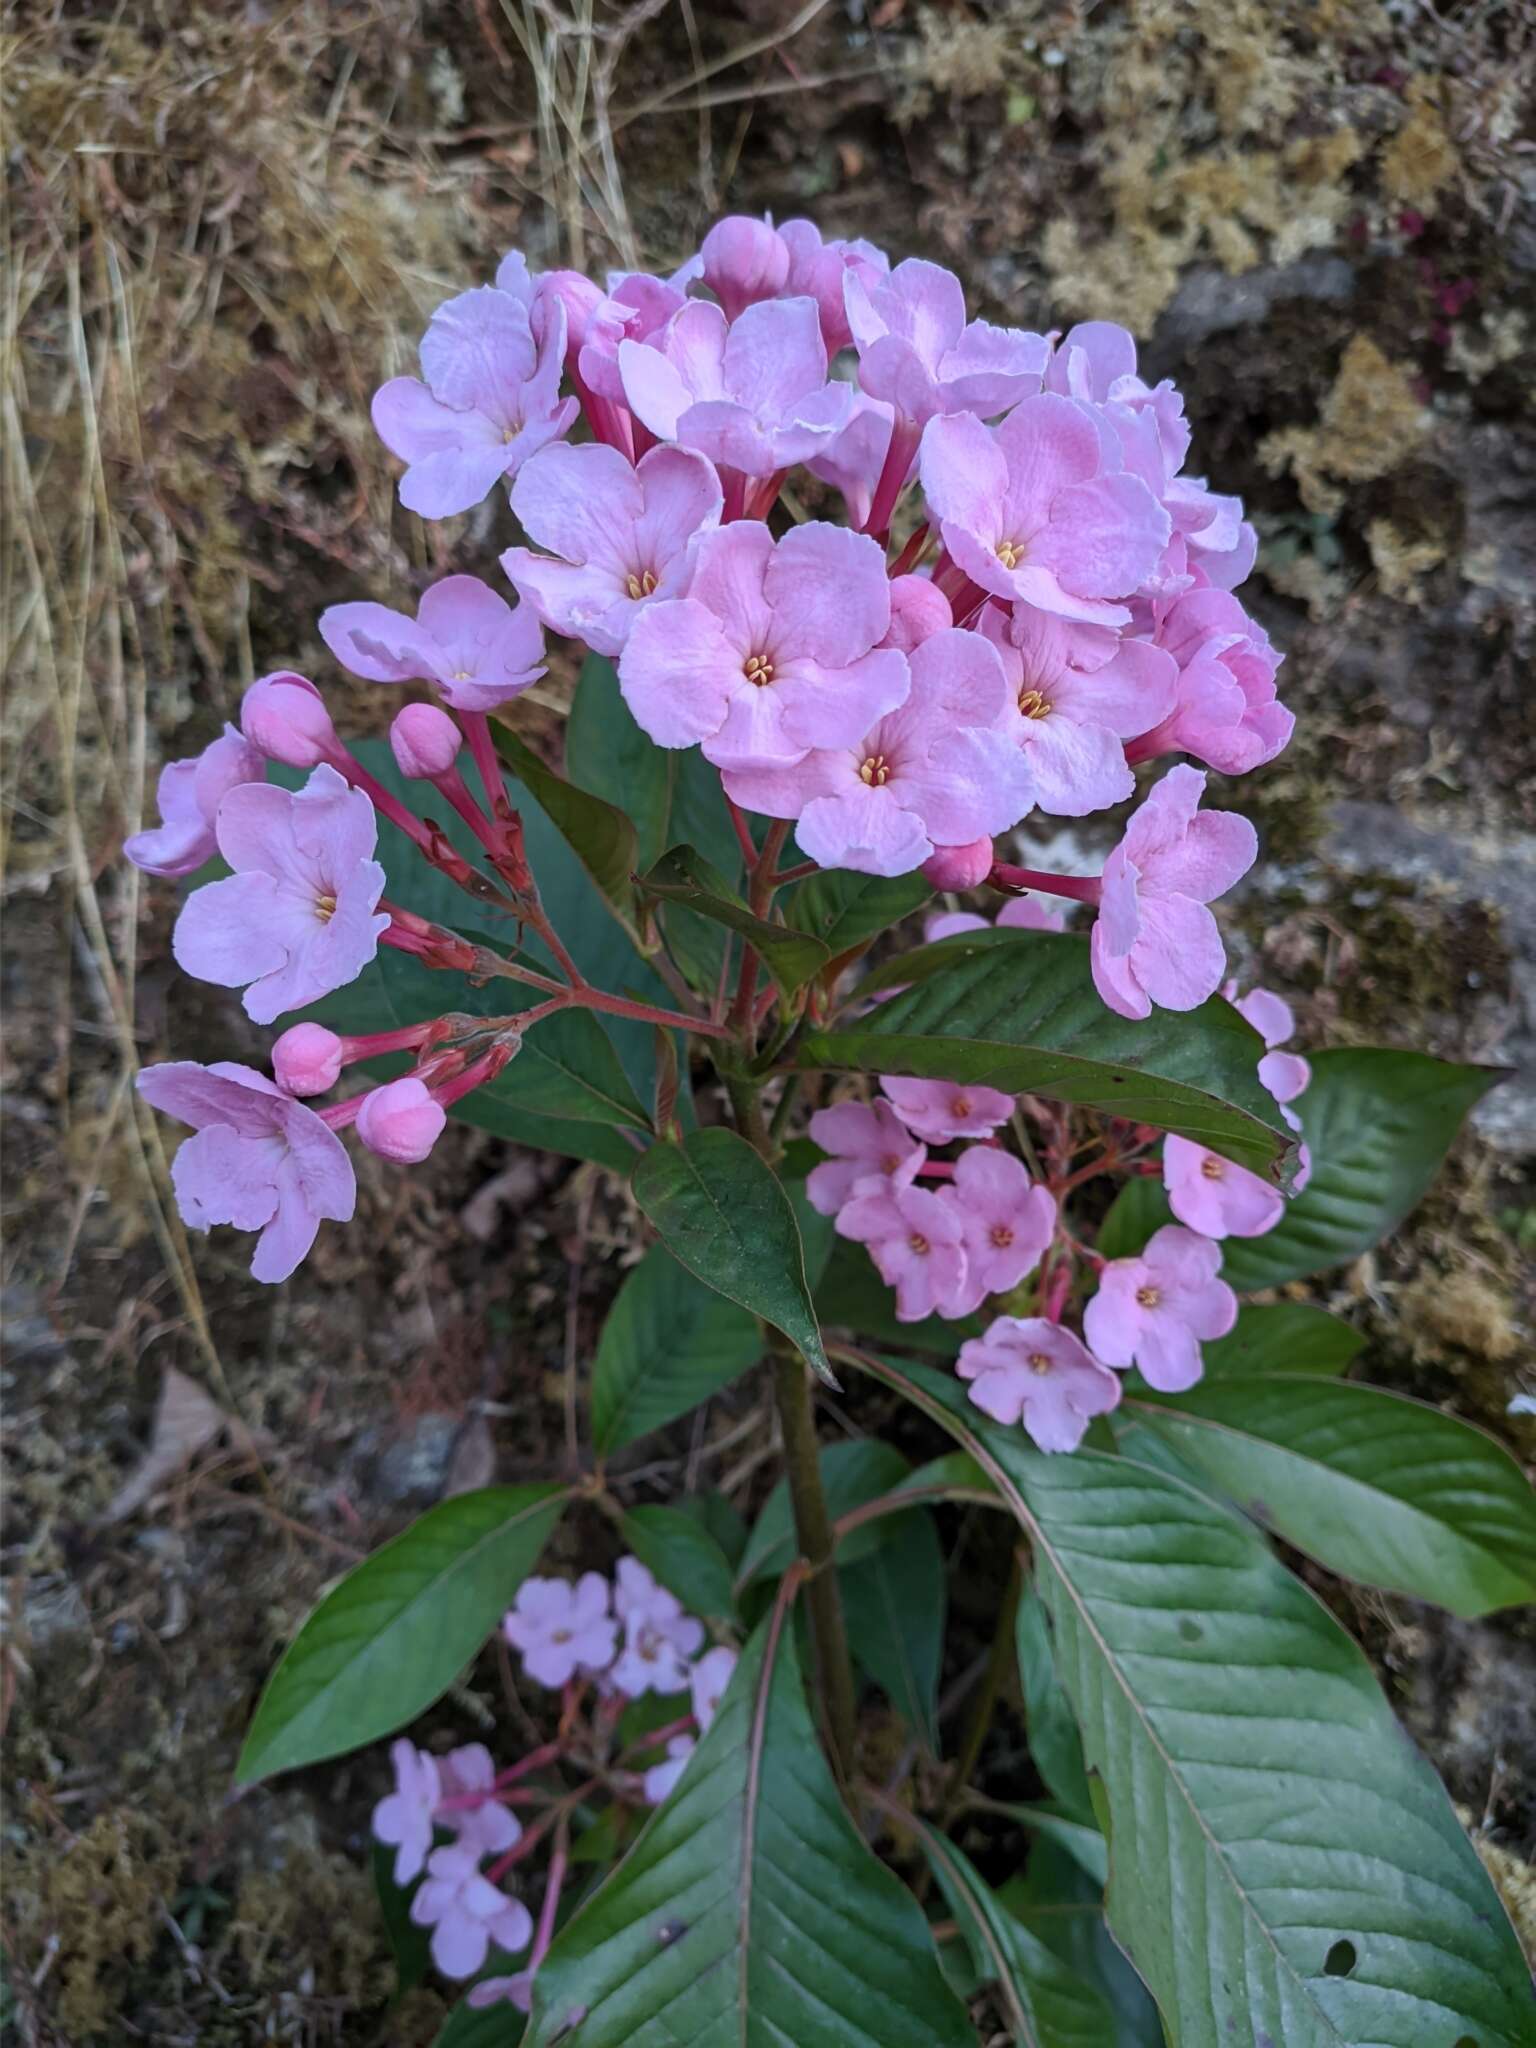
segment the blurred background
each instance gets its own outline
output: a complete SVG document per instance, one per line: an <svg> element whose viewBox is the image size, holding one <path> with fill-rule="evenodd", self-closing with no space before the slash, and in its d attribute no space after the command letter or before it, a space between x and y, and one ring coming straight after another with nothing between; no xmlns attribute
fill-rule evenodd
<svg viewBox="0 0 1536 2048"><path fill-rule="evenodd" d="M1235 796L1260 825L1265 857L1228 916L1234 959L1297 1003L1303 1043L1382 1042L1515 1066L1410 1227L1326 1294L1368 1334L1370 1377L1449 1406L1522 1446L1536 1238L1536 353L1536 14L1518 0L969 0L637 0L297 0L17 4L4 40L4 793L7 1490L0 1706L9 1720L0 2028L24 2043L429 2041L443 2010L427 1992L383 2018L392 1978L363 1839L383 1760L370 1754L229 1800L231 1763L262 1678L328 1577L447 1491L559 1467L565 1394L636 1235L623 1190L597 1172L455 1127L426 1167L403 1174L359 1153L360 1212L280 1291L255 1286L239 1239L187 1242L169 1199L161 1141L131 1093L139 1061L262 1054L235 1001L176 976L167 952L175 890L119 863L163 760L203 746L254 675L285 665L322 677L345 728L381 730L395 697L339 677L314 633L325 604L368 596L402 606L449 567L487 569L507 539L505 507L429 528L402 512L366 404L381 379L408 369L429 310L520 246L535 266L670 268L722 210L797 216L956 268L978 314L1034 329L1119 319L1187 393L1198 469L1247 498L1263 547L1245 598L1288 654L1280 685L1301 721L1291 750ZM1535 1898L1536 1630L1518 1617L1483 1625L1328 1586L1463 1808L1494 1821L1496 1875L1529 1935ZM630 1477L661 1499L700 1475L748 1502L771 1450L769 1413L749 1384ZM463 1740L505 1719L492 1670L444 1704ZM521 723L553 738L573 676L557 659Z"/></svg>

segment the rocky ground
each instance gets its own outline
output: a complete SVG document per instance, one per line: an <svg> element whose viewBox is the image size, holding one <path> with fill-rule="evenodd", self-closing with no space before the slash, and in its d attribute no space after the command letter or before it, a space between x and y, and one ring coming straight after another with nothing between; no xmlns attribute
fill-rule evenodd
<svg viewBox="0 0 1536 2048"><path fill-rule="evenodd" d="M551 1470L564 1456L563 1391L636 1237L622 1191L603 1177L456 1130L421 1172L364 1171L358 1228L333 1232L291 1287L264 1293L226 1241L186 1243L167 1203L163 1158L124 1081L135 1059L255 1047L237 1008L170 972L171 889L125 875L115 855L161 759L203 743L253 672L320 661L312 620L324 602L401 592L488 553L480 518L428 530L400 512L365 414L370 388L405 363L428 308L519 243L536 262L669 264L721 208L795 214L957 267L982 314L1032 327L1121 318L1186 390L1202 465L1250 501L1265 541L1249 600L1286 650L1297 743L1241 793L1265 833L1266 860L1231 913L1236 951L1298 1001L1307 1040L1403 1044L1516 1066L1408 1231L1325 1290L1369 1335L1368 1376L1445 1403L1517 1442L1511 1398L1532 1391L1530 1250L1536 1242L1536 424L1530 370L1536 290L1536 22L1518 5L1296 0L1152 0L1131 4L658 5L611 13L585 58L569 16L483 0L60 8L18 8L7 55L6 489L8 493L5 1046L7 1418L5 2038L32 2043L426 2041L441 2013L429 1997L384 2019L389 1970L362 1851L382 1759L373 1754L230 1799L230 1765L263 1675L328 1577L452 1487ZM1528 1621L1474 1625L1338 1589L1410 1724L1495 1852L1528 1859L1536 1845L1536 1650ZM764 1478L750 1386L630 1475L638 1495L664 1499L704 1457L745 1502ZM490 1667L440 1710L461 1731L492 1727L505 1711ZM167 1373L196 1383L181 1434L153 1432ZM540 694L553 715L571 679L556 672Z"/></svg>

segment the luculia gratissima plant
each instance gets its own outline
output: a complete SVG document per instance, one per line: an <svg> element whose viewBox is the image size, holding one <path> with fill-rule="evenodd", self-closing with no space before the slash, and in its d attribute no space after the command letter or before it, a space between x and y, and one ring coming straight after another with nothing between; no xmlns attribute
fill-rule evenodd
<svg viewBox="0 0 1536 2048"><path fill-rule="evenodd" d="M648 1246L617 1289L592 1365L582 1473L450 1498L339 1580L301 1629L259 1702L239 1771L246 1782L396 1737L374 1824L382 1897L403 1973L464 1987L443 2042L930 2048L1004 2039L1051 2048L1513 2048L1536 2037L1531 1981L1496 1893L1438 1781L1398 1728L1361 1652L1285 1557L1472 1616L1531 1597L1536 1575L1532 1497L1505 1451L1450 1415L1344 1377L1359 1340L1291 1284L1362 1255L1403 1219L1491 1074L1400 1051L1295 1050L1285 1001L1232 980L1212 909L1256 860L1255 830L1206 784L1263 766L1291 736L1270 641L1233 594L1255 557L1241 505L1188 472L1192 436L1175 386L1143 380L1130 335L1101 322L1046 336L971 320L952 274L791 223L727 218L674 276L533 274L518 254L431 317L415 377L385 383L372 408L410 510L437 520L510 496L507 549L401 603L340 602L318 624L337 665L400 696L387 743L341 738L316 680L284 670L248 688L239 726L161 775L161 823L126 848L150 872L193 877L173 934L177 962L276 1028L269 1068L178 1060L141 1074L145 1097L185 1127L172 1175L186 1222L256 1232L253 1274L277 1283L355 1206L348 1139L409 1171L455 1115L627 1176ZM722 1495L627 1502L622 1453L767 1361L783 1472L750 1528ZM540 1731L417 1744L402 1734L491 1643L518 1671ZM1008 1527L979 1669L946 1665L946 1591L959 1529ZM515 701L543 672L547 633L586 649L558 767L520 730ZM1019 1696L1035 1800L1006 1807L973 1782L1000 1696ZM1015 865L1016 826L1106 814L1073 871ZM991 1812L1029 1846L1011 1878L966 1851L968 1822ZM539 1572L558 1519L583 1517L602 1571ZM866 1435L818 1417L817 1385L865 1390Z"/></svg>

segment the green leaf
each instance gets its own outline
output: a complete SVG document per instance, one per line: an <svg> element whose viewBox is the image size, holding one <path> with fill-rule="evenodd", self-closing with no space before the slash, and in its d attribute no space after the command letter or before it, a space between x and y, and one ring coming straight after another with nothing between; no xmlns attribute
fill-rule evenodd
<svg viewBox="0 0 1536 2048"><path fill-rule="evenodd" d="M1226 1337L1203 1344L1202 1353L1205 1380L1286 1371L1317 1375L1340 1374L1363 1347L1366 1339L1356 1328L1323 1310L1305 1302L1243 1305L1234 1328Z"/></svg>
<svg viewBox="0 0 1536 2048"><path fill-rule="evenodd" d="M1094 1820L1083 1754L1082 1739L1071 1703L1058 1677L1049 1620L1043 1601L1033 1587L1025 1587L1019 1601L1016 1620L1016 1653L1025 1708L1025 1722L1031 1758L1049 1790L1069 1813L1085 1826Z"/></svg>
<svg viewBox="0 0 1536 2048"><path fill-rule="evenodd" d="M916 984L860 1017L803 1035L796 1058L801 1067L915 1075L1015 1092L1033 1092L1185 1135L1262 1174L1294 1155L1294 1141L1256 1075L1263 1042L1229 1003L1214 998L1193 1012L1134 1022L1109 1011L1093 986L1086 938L1005 928L948 939L905 956L860 987L889 978Z"/></svg>
<svg viewBox="0 0 1536 2048"><path fill-rule="evenodd" d="M499 716L493 716L491 726L498 752L511 765L519 781L530 790L571 847L616 917L631 933L637 928L637 907L633 877L639 859L636 829L623 810L570 782L550 768Z"/></svg>
<svg viewBox="0 0 1536 2048"><path fill-rule="evenodd" d="M908 1891L871 1853L848 1819L809 1715L791 1630L777 1611L748 1644L718 1713L670 1799L653 1815L624 1863L559 1936L537 1975L528 2048L679 2048L961 2048L976 2048L968 2017L942 1981L924 1918Z"/></svg>
<svg viewBox="0 0 1536 2048"><path fill-rule="evenodd" d="M1468 1112L1501 1077L1498 1070L1455 1065L1413 1051L1337 1048L1311 1055L1311 1085L1295 1103L1312 1157L1312 1177L1303 1192L1289 1201L1279 1226L1262 1238L1226 1241L1222 1277L1241 1292L1269 1287L1349 1262L1390 1235L1422 1197Z"/></svg>
<svg viewBox="0 0 1536 2048"><path fill-rule="evenodd" d="M908 1475L907 1461L891 1446L873 1438L860 1438L823 1446L819 1454L819 1470L830 1517L834 1521L865 1503L897 1488ZM736 1584L741 1589L765 1575L777 1576L787 1569L797 1553L791 1502L787 1479L779 1480L763 1505L737 1569ZM879 1518L852 1533L838 1548L839 1563L845 1566L868 1554L889 1538L893 1517Z"/></svg>
<svg viewBox="0 0 1536 2048"><path fill-rule="evenodd" d="M820 940L830 957L837 957L890 928L930 899L933 890L917 873L894 878L871 877L841 870L822 870L795 887L786 900L786 921Z"/></svg>
<svg viewBox="0 0 1536 2048"><path fill-rule="evenodd" d="M826 1357L806 1281L802 1246L791 1203L772 1171L745 1140L730 1130L717 1127L692 1132L680 1143L654 1145L636 1164L631 1181L637 1202L676 1258L705 1284L776 1327L795 1344L822 1378L835 1385Z"/></svg>
<svg viewBox="0 0 1536 2048"><path fill-rule="evenodd" d="M679 906L740 935L755 948L783 994L790 995L828 963L829 952L817 939L754 915L723 877L690 846L675 846L638 882L642 892L666 904Z"/></svg>
<svg viewBox="0 0 1536 2048"><path fill-rule="evenodd" d="M675 752L657 747L635 722L621 695L613 662L602 656L589 653L582 665L565 731L565 769L570 783L627 814L636 829L638 865L650 866L669 844Z"/></svg>
<svg viewBox="0 0 1536 2048"><path fill-rule="evenodd" d="M626 1278L606 1317L593 1368L590 1393L594 1448L603 1456L689 1412L747 1370L763 1353L762 1333L756 1318L692 1276L661 1246L653 1246Z"/></svg>
<svg viewBox="0 0 1536 2048"><path fill-rule="evenodd" d="M674 1593L693 1614L708 1619L730 1620L736 1615L732 1567L718 1543L700 1521L680 1508L644 1504L623 1516L622 1527L627 1545L661 1584Z"/></svg>
<svg viewBox="0 0 1536 2048"><path fill-rule="evenodd" d="M374 1883L387 1938L395 1966L397 1996L418 1987L425 1981L430 1963L429 1930L410 1921L409 1908L416 1886L402 1887L396 1884L393 1876L394 1850L375 1840L372 1847L371 1864Z"/></svg>
<svg viewBox="0 0 1536 2048"><path fill-rule="evenodd" d="M1268 2037L1285 2048L1429 2048L1470 2038L1481 2048L1515 2048L1530 2038L1531 1979L1501 1904L1438 1780L1393 1718L1364 1657L1327 1610L1281 1566L1257 1530L1174 1481L1117 1456L1037 1454L1020 1434L982 1419L955 1382L926 1368L844 1354L926 1411L979 1459L1032 1536L1062 1675L1082 1725L1088 1766L1101 1777L1112 1823L1109 1924L1158 1999L1172 2048L1218 2048Z"/></svg>
<svg viewBox="0 0 1536 2048"><path fill-rule="evenodd" d="M434 2038L432 2048L515 2048L526 2039L526 2019L516 2008L504 2001L486 2007L474 2008L462 1999ZM487 1974L512 1974L525 1965L509 1959Z"/></svg>
<svg viewBox="0 0 1536 2048"><path fill-rule="evenodd" d="M1536 1496L1512 1456L1480 1430L1424 1404L1377 1388L1293 1375L1273 1375L1196 1388L1177 1398L1139 1397L1127 1404L1255 1519L1333 1571L1374 1586L1438 1604L1467 1619L1536 1598Z"/></svg>
<svg viewBox="0 0 1536 2048"><path fill-rule="evenodd" d="M532 1567L569 1495L551 1484L481 1489L442 1502L347 1573L311 1613L275 1670L261 1696L235 1771L240 1785L357 1749L405 1726L442 1694L490 1635Z"/></svg>
<svg viewBox="0 0 1536 2048"><path fill-rule="evenodd" d="M1104 1885L1088 1876L1069 1852L1049 1838L1037 1839L1031 1845L1025 1870L997 1889L997 1901L1040 1939L1074 1976L1097 1989L1113 2009L1114 2022L1104 2048L1166 2048L1166 2038L1150 1995L1108 1932L1102 1905Z"/></svg>
<svg viewBox="0 0 1536 2048"><path fill-rule="evenodd" d="M986 1811L1005 1815L1035 1834L1043 1836L1067 1851L1080 1869L1093 1880L1101 1891L1108 1882L1108 1846L1097 1826L1073 1819L1057 1807L1047 1805L992 1802Z"/></svg>
<svg viewBox="0 0 1536 2048"><path fill-rule="evenodd" d="M1098 1991L1071 1974L1045 1945L1005 1909L962 1852L939 1831L920 1818L912 1822L940 1888L960 1928L981 1981L997 1985L1012 2040L1024 2048L1104 2048L1111 2037L1114 2017Z"/></svg>
<svg viewBox="0 0 1536 2048"><path fill-rule="evenodd" d="M1099 1227L1096 1248L1106 1260L1138 1256L1156 1230L1173 1220L1161 1179L1139 1174L1125 1183L1119 1190Z"/></svg>
<svg viewBox="0 0 1536 2048"><path fill-rule="evenodd" d="M920 1736L931 1755L939 1755L938 1687L942 1661L947 1599L945 1563L932 1514L918 1508L893 1517L887 1538L867 1557L839 1568L845 1626L854 1658L881 1688L914 1733Z"/></svg>
<svg viewBox="0 0 1536 2048"><path fill-rule="evenodd" d="M677 1505L706 1529L725 1555L734 1573L745 1550L749 1533L748 1524L736 1505L718 1490L709 1489L684 1495Z"/></svg>

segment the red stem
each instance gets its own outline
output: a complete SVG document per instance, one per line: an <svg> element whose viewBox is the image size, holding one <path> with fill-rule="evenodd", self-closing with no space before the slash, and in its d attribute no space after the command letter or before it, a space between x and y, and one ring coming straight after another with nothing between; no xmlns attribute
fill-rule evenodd
<svg viewBox="0 0 1536 2048"><path fill-rule="evenodd" d="M987 883L1005 893L1018 894L1031 890L1053 894L1095 905L1100 901L1102 890L1102 877L1078 877L1048 873L1002 863L995 863L987 876Z"/></svg>

